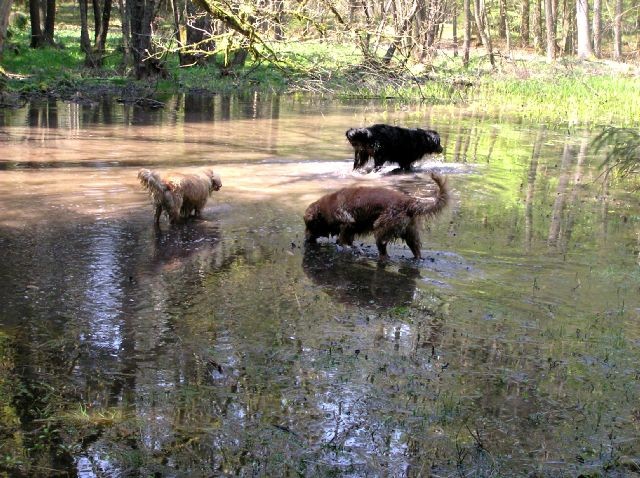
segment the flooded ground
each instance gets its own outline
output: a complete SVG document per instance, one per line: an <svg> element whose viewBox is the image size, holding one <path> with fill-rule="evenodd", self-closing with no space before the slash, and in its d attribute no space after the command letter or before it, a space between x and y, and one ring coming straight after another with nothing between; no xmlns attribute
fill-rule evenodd
<svg viewBox="0 0 640 478"><path fill-rule="evenodd" d="M640 204L635 182L598 178L598 158L589 149L590 133L511 121L467 111L366 103L339 103L304 97L174 97L161 110L147 111L113 102L90 105L45 103L18 110L0 110L0 332L1 468L13 476L192 476L635 476L640 470ZM302 215L307 205L323 194L351 184L385 185L418 195L429 186L429 170L444 172L454 193L450 206L422 230L424 260L414 261L408 248L399 242L390 249L391 261L379 264L372 237L363 237L351 251L326 242L315 249L304 248ZM419 163L414 174L353 173L345 129L376 122L438 129L446 152ZM210 164L222 178L223 188L213 194L200 221L154 230L151 202L135 179L139 167L189 169Z"/></svg>

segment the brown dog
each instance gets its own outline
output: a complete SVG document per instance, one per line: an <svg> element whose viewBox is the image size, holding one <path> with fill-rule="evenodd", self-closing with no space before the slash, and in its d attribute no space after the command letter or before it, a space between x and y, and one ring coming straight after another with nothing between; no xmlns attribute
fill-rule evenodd
<svg viewBox="0 0 640 478"><path fill-rule="evenodd" d="M338 236L337 243L343 245L352 245L355 236L373 233L381 260L387 258L387 243L399 238L405 241L416 259L421 259L419 228L421 217L437 215L448 203L448 192L444 178L432 172L431 177L438 187L439 191L435 198L419 199L391 189L379 187L348 187L326 195L308 206L304 216L306 228L305 235L307 243L315 243L318 237Z"/></svg>
<svg viewBox="0 0 640 478"><path fill-rule="evenodd" d="M141 169L138 173L138 177L141 183L151 194L155 208L155 224L159 225L160 215L164 210L172 224L189 217L193 212L193 216L199 216L211 193L220 189L222 185L220 178L210 169L204 169L199 172L191 174L184 174L177 172L168 172L163 174L149 169Z"/></svg>

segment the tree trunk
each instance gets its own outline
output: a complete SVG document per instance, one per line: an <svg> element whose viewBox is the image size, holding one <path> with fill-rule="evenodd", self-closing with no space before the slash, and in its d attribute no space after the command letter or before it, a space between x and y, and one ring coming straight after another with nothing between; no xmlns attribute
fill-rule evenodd
<svg viewBox="0 0 640 478"><path fill-rule="evenodd" d="M1 58L6 38L9 16L11 12L11 8L13 0L0 0L0 58Z"/></svg>
<svg viewBox="0 0 640 478"><path fill-rule="evenodd" d="M44 42L43 34L42 30L40 14L40 4L39 0L29 0L29 6L31 29L31 42L30 44L31 48L38 48L42 46Z"/></svg>
<svg viewBox="0 0 640 478"><path fill-rule="evenodd" d="M97 38L100 22L101 0L92 0L93 17L94 33L94 43L97 42Z"/></svg>
<svg viewBox="0 0 640 478"><path fill-rule="evenodd" d="M458 18L458 14L457 5L453 5L452 21L452 25L453 47L453 53L454 57L458 57L458 36L457 32Z"/></svg>
<svg viewBox="0 0 640 478"><path fill-rule="evenodd" d="M499 16L498 31L498 35L500 39L506 39L507 35L507 14L505 0L499 0Z"/></svg>
<svg viewBox="0 0 640 478"><path fill-rule="evenodd" d="M102 65L102 62L105 51L106 45L106 41L110 20L111 11L112 7L112 0L104 0L104 3L100 20L99 28L96 37L96 50L100 58L100 65Z"/></svg>
<svg viewBox="0 0 640 478"><path fill-rule="evenodd" d="M464 26L463 49L463 64L466 69L469 63L470 52L471 30L471 19L470 0L463 0L464 20Z"/></svg>
<svg viewBox="0 0 640 478"><path fill-rule="evenodd" d="M529 0L521 0L521 21L520 30L521 46L526 48L529 44L530 38L530 18L529 20L530 12L530 7Z"/></svg>
<svg viewBox="0 0 640 478"><path fill-rule="evenodd" d="M143 79L154 76L162 71L158 61L152 57L153 51L151 40L151 24L156 12L157 0L128 0L131 4L130 16L131 28L131 46L136 79Z"/></svg>
<svg viewBox="0 0 640 478"><path fill-rule="evenodd" d="M615 14L613 27L614 33L614 39L613 43L614 51L614 59L618 61L622 59L622 15L623 11L622 0L615 0Z"/></svg>
<svg viewBox="0 0 640 478"><path fill-rule="evenodd" d="M95 63L88 31L88 0L79 0L80 20L81 27L80 46L85 55L85 66L91 68L95 67Z"/></svg>
<svg viewBox="0 0 640 478"><path fill-rule="evenodd" d="M414 17L418 10L416 2L412 11L408 14L400 28L396 33L396 37L387 50L382 60L383 64L389 64L394 56L396 50L400 44L402 37L404 36L412 22Z"/></svg>
<svg viewBox="0 0 640 478"><path fill-rule="evenodd" d="M46 0L46 15L44 23L43 40L45 44L54 45L55 13L56 15L56 0Z"/></svg>
<svg viewBox="0 0 640 478"><path fill-rule="evenodd" d="M533 0L534 4L533 23L534 47L537 53L542 53L543 49L542 28L541 1L542 0Z"/></svg>
<svg viewBox="0 0 640 478"><path fill-rule="evenodd" d="M546 31L547 35L546 50L546 56L548 61L554 61L556 58L555 37L554 33L555 29L554 26L553 5L553 0L545 0L545 9Z"/></svg>
<svg viewBox="0 0 640 478"><path fill-rule="evenodd" d="M591 47L591 43L588 10L588 0L576 0L576 19L578 43L577 48L577 53L579 58L584 59L593 55L593 51Z"/></svg>
<svg viewBox="0 0 640 478"><path fill-rule="evenodd" d="M569 0L563 0L563 25L562 32L563 30L562 44L562 50L565 54L569 55L573 54L574 42L574 18L575 16L573 10L574 3Z"/></svg>
<svg viewBox="0 0 640 478"><path fill-rule="evenodd" d="M593 37L593 52L596 58L600 58L601 56L602 25L602 0L594 0L593 7L592 29Z"/></svg>
<svg viewBox="0 0 640 478"><path fill-rule="evenodd" d="M486 49L489 56L490 62L492 67L495 67L495 60L493 54L490 33L488 30L486 22L486 13L483 0L474 0L474 9L476 24L484 45Z"/></svg>
<svg viewBox="0 0 640 478"><path fill-rule="evenodd" d="M118 0L118 2L121 18L121 24L123 48L123 68L125 69L129 67L132 63L131 36L131 31L130 27L131 23L130 16L130 4L131 0Z"/></svg>

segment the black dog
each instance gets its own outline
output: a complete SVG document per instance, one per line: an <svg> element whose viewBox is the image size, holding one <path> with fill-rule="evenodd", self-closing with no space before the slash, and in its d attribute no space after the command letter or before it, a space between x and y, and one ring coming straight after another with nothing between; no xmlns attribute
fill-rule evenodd
<svg viewBox="0 0 640 478"><path fill-rule="evenodd" d="M372 155L374 159L374 170L379 170L385 162L396 163L405 171L410 171L412 163L420 159L426 154L441 153L443 149L440 144L440 136L436 131L417 128L406 128L383 124L376 124L369 127L361 128L352 128L346 131L346 137L355 150L353 170L363 167Z"/></svg>

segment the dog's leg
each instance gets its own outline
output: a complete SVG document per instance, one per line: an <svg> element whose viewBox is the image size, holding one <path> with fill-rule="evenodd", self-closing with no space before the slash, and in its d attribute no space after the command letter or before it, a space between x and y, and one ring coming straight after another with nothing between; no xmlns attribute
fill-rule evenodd
<svg viewBox="0 0 640 478"><path fill-rule="evenodd" d="M317 244L317 236L313 235L309 230L305 231L305 243L308 244L313 245Z"/></svg>
<svg viewBox="0 0 640 478"><path fill-rule="evenodd" d="M160 222L160 218L162 211L162 206L161 204L157 204L155 210L155 214L154 219L155 225L159 227Z"/></svg>
<svg viewBox="0 0 640 478"><path fill-rule="evenodd" d="M387 242L382 238L376 238L376 244L379 254L379 258L382 260L387 260L389 257L387 253Z"/></svg>
<svg viewBox="0 0 640 478"><path fill-rule="evenodd" d="M402 237L412 252L415 259L421 259L421 243L417 227L415 223L410 223L407 227L403 236Z"/></svg>
<svg viewBox="0 0 640 478"><path fill-rule="evenodd" d="M354 235L353 231L351 231L347 225L341 227L337 242L339 245L343 245L351 246L353 245Z"/></svg>
<svg viewBox="0 0 640 478"><path fill-rule="evenodd" d="M367 163L369 159L369 155L368 151L364 148L362 149L356 149L354 157L354 164L353 168L354 170L362 167Z"/></svg>

